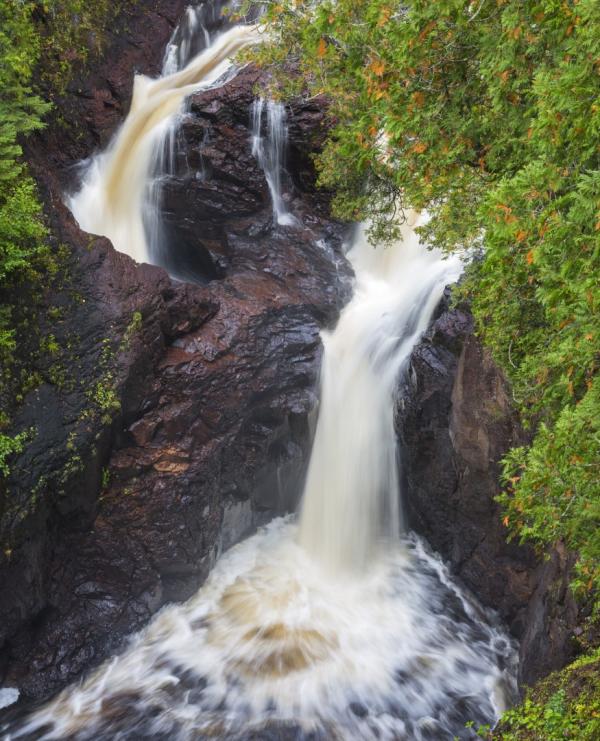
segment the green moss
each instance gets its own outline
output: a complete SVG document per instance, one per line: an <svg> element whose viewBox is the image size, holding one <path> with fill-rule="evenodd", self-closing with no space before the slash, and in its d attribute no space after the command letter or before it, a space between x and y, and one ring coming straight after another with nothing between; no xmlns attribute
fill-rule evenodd
<svg viewBox="0 0 600 741"><path fill-rule="evenodd" d="M101 380L96 383L92 390L88 393L88 397L97 407L100 411L102 421L106 424L110 423L115 413L121 410L121 404L116 393L114 386L114 379L112 374L106 374Z"/></svg>
<svg viewBox="0 0 600 741"><path fill-rule="evenodd" d="M140 331L142 326L143 320L141 312L135 311L132 315L131 319L125 330L118 350L123 351L127 349L134 335Z"/></svg>
<svg viewBox="0 0 600 741"><path fill-rule="evenodd" d="M0 432L0 473L6 476L9 472L9 466L8 464L10 456L22 451L28 437L27 433L21 433L12 437L4 434Z"/></svg>
<svg viewBox="0 0 600 741"><path fill-rule="evenodd" d="M560 672L553 673L529 690L522 704L510 710L504 714L499 725L488 738L509 741L562 741L569 738L578 741L596 741L600 736L600 648L590 654L578 659Z"/></svg>

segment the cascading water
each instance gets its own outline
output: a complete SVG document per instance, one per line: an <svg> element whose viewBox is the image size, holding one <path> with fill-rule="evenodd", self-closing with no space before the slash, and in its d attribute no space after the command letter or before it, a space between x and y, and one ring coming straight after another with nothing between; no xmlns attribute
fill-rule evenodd
<svg viewBox="0 0 600 741"><path fill-rule="evenodd" d="M204 587L184 605L167 607L132 642L128 650L96 672L82 686L64 691L55 701L33 715L12 737L92 739L124 738L221 739L278 738L365 739L446 739L475 737L465 722L494 722L515 690L516 651L494 616L455 586L443 565L415 535L399 536L397 464L393 423L394 389L411 350L429 321L445 285L460 275L460 262L423 249L410 225L404 226L402 242L388 249L370 247L361 229L349 255L357 276L354 298L343 311L335 331L324 333L322 400L299 524L282 518L223 555Z"/></svg>
<svg viewBox="0 0 600 741"><path fill-rule="evenodd" d="M208 10L213 10L213 21L216 8L212 3L195 6L189 6L186 10L182 19L175 30L167 46L163 61L162 76L170 75L184 68L192 57L210 46L211 36L206 24L206 14Z"/></svg>
<svg viewBox="0 0 600 741"><path fill-rule="evenodd" d="M287 139L286 112L283 104L273 100L266 101L261 96L252 103L252 153L257 159L265 174L272 200L274 221L279 225L288 226L298 225L298 220L288 210L283 197L282 186L282 175L284 168ZM263 135L263 117L266 108L266 133Z"/></svg>
<svg viewBox="0 0 600 741"><path fill-rule="evenodd" d="M397 539L401 520L398 503L398 464L395 440L393 396L399 373L408 359L416 341L425 329L446 285L456 279L461 271L458 258L446 260L422 248L410 223L403 225L402 247L373 250L361 228L352 251L352 260L357 279L353 300L343 313L334 332L322 333L325 349L322 371L321 408L308 474L300 524L300 543L311 553L334 569L363 566L371 559L380 539Z"/></svg>
<svg viewBox="0 0 600 741"><path fill-rule="evenodd" d="M139 262L162 263L157 198L160 190L150 178L158 169L159 158L165 163L170 159L163 153L171 151L167 141L173 137L176 114L180 112L184 99L192 93L213 84L224 76L231 67L230 57L244 47L258 40L255 27L242 25L233 27L216 38L210 46L196 56L183 68L154 80L140 75L135 78L130 111L124 123L106 152L93 158L87 167L80 191L67 202L81 228L91 233L107 236L118 250L129 255ZM164 69L169 70L174 64L173 57L185 61L186 52L178 55L168 54Z"/></svg>

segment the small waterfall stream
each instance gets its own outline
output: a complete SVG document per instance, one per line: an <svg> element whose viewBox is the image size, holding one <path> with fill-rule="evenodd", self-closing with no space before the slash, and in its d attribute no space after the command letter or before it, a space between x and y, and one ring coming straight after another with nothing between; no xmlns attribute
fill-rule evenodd
<svg viewBox="0 0 600 741"><path fill-rule="evenodd" d="M414 739L418 741L475 738L465 722L493 723L515 693L516 648L497 619L454 583L447 569L419 538L405 531L402 519L394 423L395 389L413 348L428 325L445 286L461 275L461 261L423 248L414 229L420 219L413 214L398 243L386 249L369 245L363 227L357 230L349 255L356 274L355 293L334 330L322 333L324 348L320 411L299 518L280 518L222 556L205 585L185 604L165 607L122 653L93 673L79 687L70 687L8 734L7 739L231 739ZM187 30L173 39L165 57L165 75L156 81L137 77L130 114L108 151L94 160L71 207L83 228L109 236L117 247L139 260L149 260L148 215L152 159L187 94L222 77L232 53L255 40L255 31L247 26L229 29L187 62L196 34L205 34L193 9L187 12ZM294 223L281 198L284 116L281 105L255 101L253 151L265 170L273 198L274 216L279 224Z"/></svg>
<svg viewBox="0 0 600 741"><path fill-rule="evenodd" d="M68 205L83 230L108 237L116 249L129 255L137 261L163 264L161 257L157 199L160 190L152 180L160 169L159 162L168 163L169 137L173 137L177 117L187 96L224 78L231 69L231 56L247 45L257 41L256 27L240 25L225 31L181 69L153 79L140 75L135 77L132 99L129 114L106 152L95 157L88 163L79 192L68 199ZM165 63L166 72L185 58L185 54L168 53Z"/></svg>
<svg viewBox="0 0 600 741"><path fill-rule="evenodd" d="M286 112L283 104L273 100L266 101L261 96L252 103L252 153L257 159L265 174L272 200L274 221L279 225L288 226L298 225L298 221L288 210L282 194L282 175L285 165L285 150L287 142ZM263 115L266 108L266 133L263 134Z"/></svg>

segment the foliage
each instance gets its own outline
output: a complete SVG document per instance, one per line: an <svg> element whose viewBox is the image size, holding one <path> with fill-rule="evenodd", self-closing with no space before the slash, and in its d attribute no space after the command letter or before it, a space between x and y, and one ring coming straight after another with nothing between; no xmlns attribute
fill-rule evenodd
<svg viewBox="0 0 600 741"><path fill-rule="evenodd" d="M12 437L0 433L0 474L7 475L9 471L8 463L8 459L10 455L21 452L28 435L24 432Z"/></svg>
<svg viewBox="0 0 600 741"><path fill-rule="evenodd" d="M24 163L21 143L24 137L43 127L45 117L51 108L48 98L53 99L64 90L75 65L81 65L91 53L98 52L107 25L124 2L73 0L0 0L0 191L0 400L2 404L0 430L6 430L10 422L10 410L39 379L39 374L30 366L31 346L38 340L37 354L56 354L57 346L52 333L45 338L39 336L35 313L39 309L41 297L65 256L63 250L53 251L48 246L48 233L35 184ZM24 438L0 432L0 475L8 472L7 457L22 450Z"/></svg>
<svg viewBox="0 0 600 741"><path fill-rule="evenodd" d="M305 89L310 95L327 94L333 128L317 162L321 184L335 190L334 209L343 218L372 220L372 239L392 238L397 206L428 210L432 218L422 231L427 243L448 250L476 247L483 255L470 266L463 291L470 297L479 332L509 376L525 425L537 431L530 446L511 451L505 462L504 522L509 534L545 544L561 539L580 554L578 586L600 586L600 503L600 408L598 368L600 361L600 8L597 0L436 0L327 0L318 3L295 0L264 2L270 41L257 52L258 62L276 68L291 57L301 73L295 81L279 80L281 95Z"/></svg>
<svg viewBox="0 0 600 741"><path fill-rule="evenodd" d="M592 741L600 737L600 649L577 660L563 670L550 675L528 692L523 703L504 714L498 728L492 733L484 734L484 738L499 739L506 741L561 741L565 739L573 739L579 741Z"/></svg>
<svg viewBox="0 0 600 741"><path fill-rule="evenodd" d="M37 199L33 182L25 173L20 159L22 152L17 138L40 128L42 124L41 118L50 107L31 90L31 79L40 51L40 40L33 23L34 4L8 0L0 0L0 87L2 91L0 102L0 295L10 286L19 283L32 267L32 257L40 251L45 233L41 217L41 208ZM0 313L0 359L6 364L9 355L14 349L14 329L11 325L12 313L5 304Z"/></svg>

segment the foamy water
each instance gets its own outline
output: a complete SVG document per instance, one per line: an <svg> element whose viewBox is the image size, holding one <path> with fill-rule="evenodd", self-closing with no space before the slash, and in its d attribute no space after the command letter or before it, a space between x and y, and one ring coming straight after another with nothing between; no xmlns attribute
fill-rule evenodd
<svg viewBox="0 0 600 741"><path fill-rule="evenodd" d="M272 729L282 734L293 726L299 734L321 733L323 738L354 739L449 739L470 736L463 725L470 719L486 722L496 717L514 688L515 650L498 623L453 585L443 564L414 536L398 542L359 579L333 579L297 544L295 523L279 519L259 533L228 552L218 563L206 585L185 605L165 608L122 656L107 664L80 687L69 688L12 737L31 734L40 739L158 738L181 739L206 738L235 739Z"/></svg>

